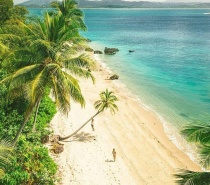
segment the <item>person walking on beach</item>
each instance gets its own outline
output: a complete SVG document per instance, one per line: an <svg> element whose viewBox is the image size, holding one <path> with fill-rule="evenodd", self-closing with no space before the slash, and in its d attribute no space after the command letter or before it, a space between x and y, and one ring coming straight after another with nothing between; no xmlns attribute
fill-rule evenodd
<svg viewBox="0 0 210 185"><path fill-rule="evenodd" d="M94 119L92 119L91 122L92 131L96 130L94 128Z"/></svg>
<svg viewBox="0 0 210 185"><path fill-rule="evenodd" d="M116 160L116 153L115 148L113 148L112 152L113 158L114 163Z"/></svg>

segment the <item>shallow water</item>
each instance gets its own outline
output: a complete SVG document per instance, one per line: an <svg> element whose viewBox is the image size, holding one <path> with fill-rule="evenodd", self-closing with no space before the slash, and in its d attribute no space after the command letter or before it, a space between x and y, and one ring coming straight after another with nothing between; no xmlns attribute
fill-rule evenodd
<svg viewBox="0 0 210 185"><path fill-rule="evenodd" d="M91 44L102 49L105 47L116 47L121 50L114 56L102 56L103 59L112 70L117 73L129 89L137 95L145 103L149 105L163 116L171 123L179 126L196 119L207 121L210 108L210 73L209 75L210 67L210 15L204 14L210 10L172 10L143 10L137 9L133 10L127 9L85 9L84 11L86 16L85 21L88 27L88 32L83 34L94 42ZM129 54L128 50L135 50Z"/></svg>

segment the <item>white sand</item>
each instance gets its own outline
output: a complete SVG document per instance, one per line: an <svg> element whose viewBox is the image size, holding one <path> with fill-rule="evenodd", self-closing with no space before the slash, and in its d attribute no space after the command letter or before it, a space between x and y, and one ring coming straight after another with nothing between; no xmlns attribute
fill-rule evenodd
<svg viewBox="0 0 210 185"><path fill-rule="evenodd" d="M171 185L175 184L173 175L178 168L193 170L200 170L200 168L190 160L188 156L178 149L167 137L164 132L161 121L154 113L145 109L134 99L128 97L123 89L116 85L116 81L105 80L109 75L107 71L103 69L92 72L96 79L94 86L90 80L80 80L80 85L86 101L85 109L81 109L80 105L76 104L72 102L71 110L67 118L59 113L56 114L51 123L54 133L63 136L70 134L80 126L88 119L96 113L93 105L99 98L99 94L107 88L113 91L119 99L117 103L119 110L114 116L107 110L97 116L94 121L95 131L92 131L90 123L87 124L75 138L67 139L71 142L64 142L64 152L56 156L55 159L59 167L59 175L61 179L60 185L152 185ZM117 153L117 160L113 163L112 149L115 148Z"/></svg>

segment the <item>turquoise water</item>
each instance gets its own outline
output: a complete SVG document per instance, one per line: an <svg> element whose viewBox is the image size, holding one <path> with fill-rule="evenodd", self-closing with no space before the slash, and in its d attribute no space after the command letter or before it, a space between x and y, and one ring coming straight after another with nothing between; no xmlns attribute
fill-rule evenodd
<svg viewBox="0 0 210 185"><path fill-rule="evenodd" d="M206 14L210 11L205 9L199 10L177 10L173 9L167 10L143 10L137 9L133 10L127 9L86 9L84 11L86 16L85 21L88 27L88 32L83 34L93 41L92 45L97 45L111 47L116 47L121 50L114 56L103 56L103 61L105 61L112 71L119 74L120 78L132 92L138 96L140 100L148 105L162 116L167 121L179 127L194 120L201 120L205 121L209 120L210 104L210 15ZM128 50L136 50L129 54Z"/></svg>
<svg viewBox="0 0 210 185"><path fill-rule="evenodd" d="M209 120L210 104L210 15L204 13L209 13L210 11L206 9L196 10L177 10L173 9L167 10L113 9L84 9L85 15L85 22L88 28L87 32L81 34L92 40L91 45L95 48L103 50L105 46L110 47L116 47L120 50L115 56L108 56L102 55L101 58L113 72L118 74L121 80L131 92L138 96L139 100L149 106L164 118L168 122L179 127L194 120L201 120L205 121ZM30 13L38 14L35 9L30 9ZM135 50L129 54L128 50Z"/></svg>

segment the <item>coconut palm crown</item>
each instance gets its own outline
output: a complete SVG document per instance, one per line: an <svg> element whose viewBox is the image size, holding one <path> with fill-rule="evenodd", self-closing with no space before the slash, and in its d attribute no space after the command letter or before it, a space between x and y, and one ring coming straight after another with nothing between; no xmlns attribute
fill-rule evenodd
<svg viewBox="0 0 210 185"><path fill-rule="evenodd" d="M83 39L76 30L66 26L66 24L60 11L56 15L50 16L46 14L43 19L29 26L22 24L26 32L26 36L28 39L28 47L13 53L12 59L17 58L17 60L11 60L7 61L7 66L12 66L13 71L4 79L0 83L1 84L6 84L9 90L8 97L24 96L28 98L30 104L27 109L24 117L25 117L24 121L19 130L13 142L16 143L18 138L35 107L37 106L48 89L50 89L59 110L66 114L70 111L70 100L74 100L84 106L85 102L80 89L79 83L76 77L91 78L94 82L94 78L88 69L94 66L94 61L85 55L84 54L76 55L69 55L75 52L75 45L78 45ZM70 54L66 54L63 50L68 50ZM68 40L68 46L66 49L65 44Z"/></svg>

